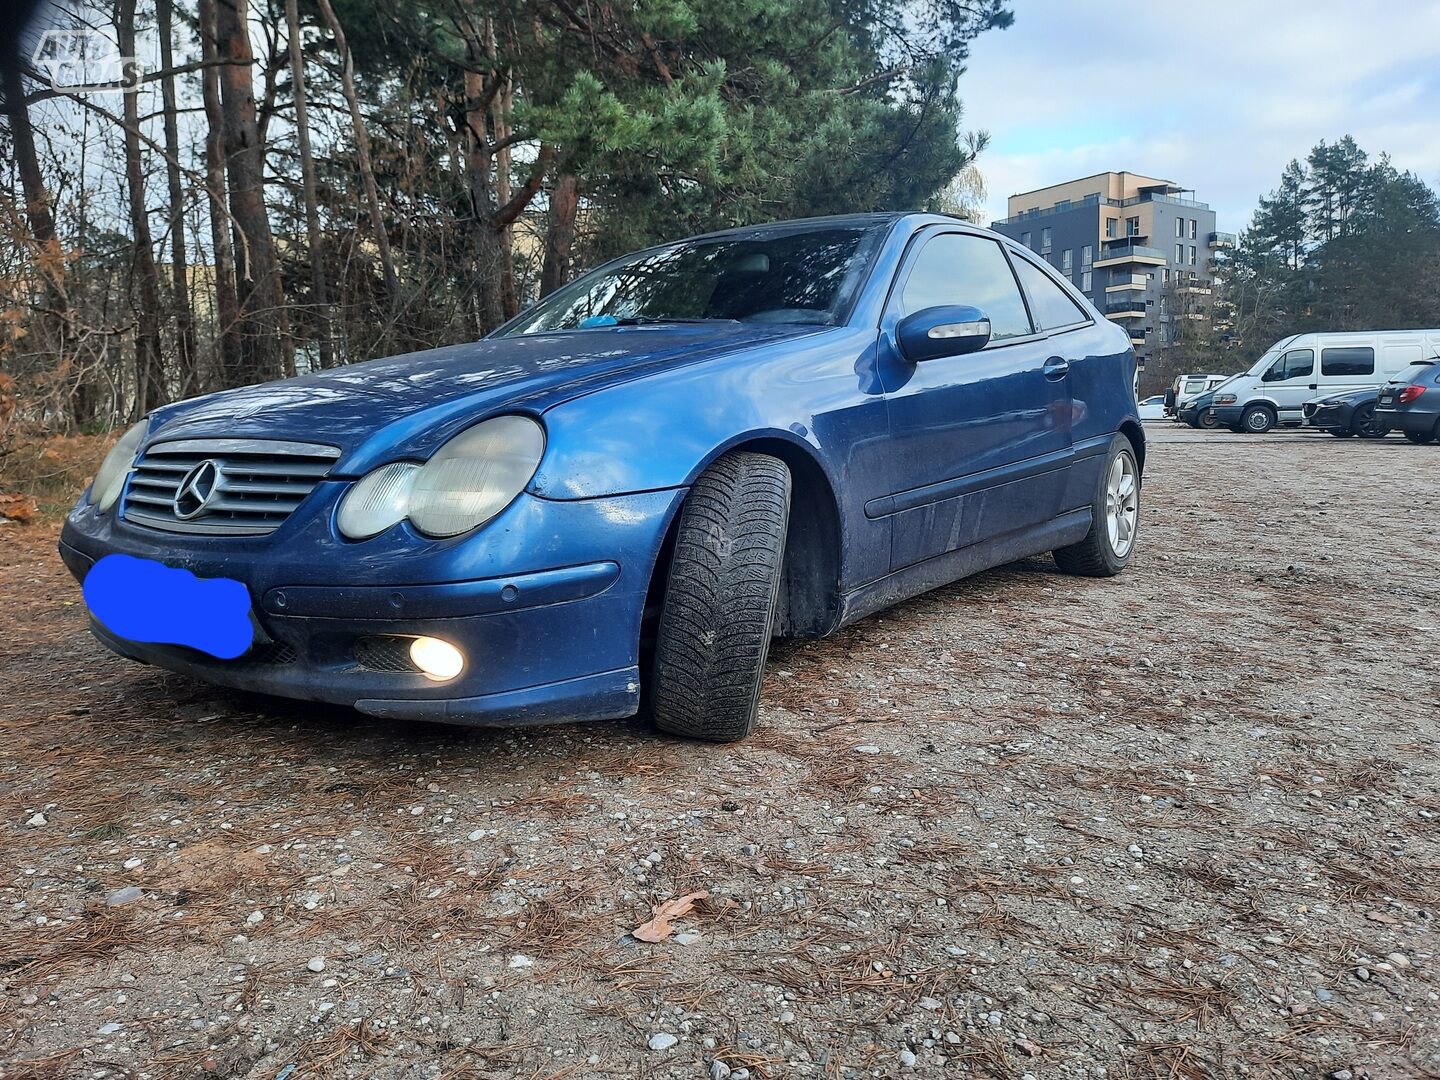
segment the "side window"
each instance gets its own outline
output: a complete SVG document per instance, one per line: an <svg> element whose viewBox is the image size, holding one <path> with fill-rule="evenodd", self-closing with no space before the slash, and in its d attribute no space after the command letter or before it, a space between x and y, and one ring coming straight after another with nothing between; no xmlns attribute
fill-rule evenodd
<svg viewBox="0 0 1440 1080"><path fill-rule="evenodd" d="M1016 257L1014 261L1017 273L1030 303L1031 314L1038 330L1050 330L1089 321L1089 316L1073 299L1041 270L1022 258Z"/></svg>
<svg viewBox="0 0 1440 1080"><path fill-rule="evenodd" d="M1375 359L1373 347L1338 347L1323 349L1321 353L1321 370L1324 375L1372 375L1375 370Z"/></svg>
<svg viewBox="0 0 1440 1080"><path fill-rule="evenodd" d="M912 265L901 292L901 310L907 314L932 306L947 305L968 305L981 309L991 321L992 340L1028 335L1032 329L1020 292L1005 256L998 243L978 236L947 233L932 237L927 241Z"/></svg>
<svg viewBox="0 0 1440 1080"><path fill-rule="evenodd" d="M1289 351L1277 359L1263 377L1263 382L1279 382L1313 374L1314 366L1314 352L1310 349L1298 349Z"/></svg>

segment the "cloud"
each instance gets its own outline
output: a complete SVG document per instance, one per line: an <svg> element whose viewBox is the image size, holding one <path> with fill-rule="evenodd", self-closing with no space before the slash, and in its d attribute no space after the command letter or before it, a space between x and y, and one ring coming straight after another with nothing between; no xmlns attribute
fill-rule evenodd
<svg viewBox="0 0 1440 1080"><path fill-rule="evenodd" d="M993 217L1004 217L1007 195L1110 169L1126 169L1176 180L1216 209L1222 230L1244 227L1259 197L1274 187L1286 162L1305 155L1316 142L1351 134L1372 156L1387 151L1396 165L1440 184L1440 65L1440 0L1417 0L1361 6L1350 0L1213 0L1210 4L1123 4L1115 0L1016 0L1015 26L977 40L962 87L968 127L989 130L993 141L981 160Z"/></svg>

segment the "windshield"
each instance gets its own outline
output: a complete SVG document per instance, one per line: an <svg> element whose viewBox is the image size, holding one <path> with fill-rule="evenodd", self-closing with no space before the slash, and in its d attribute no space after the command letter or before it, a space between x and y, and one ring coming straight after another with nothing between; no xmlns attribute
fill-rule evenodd
<svg viewBox="0 0 1440 1080"><path fill-rule="evenodd" d="M499 332L504 336L650 322L727 320L759 323L836 325L845 318L880 237L880 229L832 227L777 233L689 240L629 256L594 270L540 302Z"/></svg>

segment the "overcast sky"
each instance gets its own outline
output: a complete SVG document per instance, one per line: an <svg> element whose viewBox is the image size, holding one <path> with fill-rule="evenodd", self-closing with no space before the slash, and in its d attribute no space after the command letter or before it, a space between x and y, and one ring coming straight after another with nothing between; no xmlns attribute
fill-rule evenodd
<svg viewBox="0 0 1440 1080"><path fill-rule="evenodd" d="M1177 181L1217 210L1219 229L1236 232L1247 223L1259 197L1275 187L1285 164L1319 142L1350 134L1373 156L1387 150L1398 167L1412 169L1440 188L1440 0L1209 0L1200 4L1170 0L1014 0L1015 25L978 38L962 87L966 128L989 130L993 141L979 162L989 190L990 217L1004 217L1007 195L1111 169L1134 171Z"/></svg>

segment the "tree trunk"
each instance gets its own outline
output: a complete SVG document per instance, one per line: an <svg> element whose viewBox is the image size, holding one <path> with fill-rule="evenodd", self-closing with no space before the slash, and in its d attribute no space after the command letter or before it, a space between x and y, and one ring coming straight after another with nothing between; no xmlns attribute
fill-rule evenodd
<svg viewBox="0 0 1440 1080"><path fill-rule="evenodd" d="M318 5L333 35L340 54L342 91L348 105L356 140L357 157L370 215L374 238L381 262L387 294L392 305L398 301L399 284L383 215L381 210L371 156L371 148L366 127L360 109L355 85L353 59L341 25L328 0L318 0Z"/></svg>
<svg viewBox="0 0 1440 1080"><path fill-rule="evenodd" d="M208 128L205 146L206 184L209 195L209 219L212 245L216 324L220 381L223 386L238 385L243 364L233 248L229 213L223 140L224 121L220 95L219 68L206 65L202 73L202 93ZM215 0L199 0L202 59L212 66L218 55L215 36Z"/></svg>
<svg viewBox="0 0 1440 1080"><path fill-rule="evenodd" d="M177 364L179 371L179 396L183 398L199 392L201 385L196 346L194 321L190 298L190 284L185 232L185 205L181 174L176 95L174 76L167 74L161 84L164 121L164 137L167 154L167 175L170 203L171 265L173 301L177 324ZM172 0L156 0L155 7L162 69L168 72L173 68L172 16Z"/></svg>
<svg viewBox="0 0 1440 1080"><path fill-rule="evenodd" d="M486 17L485 24L487 54L500 82L493 98L490 130L493 140L499 147L493 155L494 185L497 206L505 206L511 200L511 150L506 140L511 133L509 118L513 105L513 81L509 70L501 71L498 58L498 45L493 17ZM501 260L500 275L501 308L504 318L508 320L518 312L518 301L514 276L513 229L507 225L500 229L499 239Z"/></svg>
<svg viewBox="0 0 1440 1080"><path fill-rule="evenodd" d="M24 197L26 218L35 247L33 262L41 278L41 312L34 324L39 331L33 347L48 353L61 376L74 375L77 379L67 402L73 423L79 427L96 419L97 403L94 388L78 373L70 372L72 342L70 305L66 280L65 256L58 239L50 198L40 168L18 63L11 63L12 56L0 57L3 80L5 110L9 123L12 149Z"/></svg>
<svg viewBox="0 0 1440 1080"><path fill-rule="evenodd" d="M264 200L264 148L259 139L253 76L254 57L248 33L247 0L206 0L215 6L216 47L219 58L231 61L219 66L224 145L229 185L230 212L236 233L236 275L241 353L239 368L226 374L227 385L242 385L276 378L286 373L285 312L277 255Z"/></svg>
<svg viewBox="0 0 1440 1080"><path fill-rule="evenodd" d="M129 212L133 243L131 277L135 287L134 302L136 309L135 362L135 416L143 416L166 400L166 394L161 346L160 287L147 206L141 147L138 93L123 93L124 156ZM135 0L118 0L115 11L117 45L122 56L135 56Z"/></svg>
<svg viewBox="0 0 1440 1080"><path fill-rule="evenodd" d="M297 0L286 0L285 4L293 89L296 134L300 159L312 288L321 368L330 368L336 365L332 334L331 314L321 237L316 174L310 138L305 70Z"/></svg>
<svg viewBox="0 0 1440 1080"><path fill-rule="evenodd" d="M477 71L467 69L463 75L466 98L467 162L473 226L473 278L478 283L481 330L487 333L504 321L503 294L503 251L498 233L494 226L496 207L491 147L488 129L488 104L484 77ZM481 59L477 50L471 48L471 59L477 62Z"/></svg>
<svg viewBox="0 0 1440 1080"><path fill-rule="evenodd" d="M541 285L541 296L547 295L569 280L571 274L579 199L578 178L571 172L560 172L550 196L549 219L545 241Z"/></svg>

